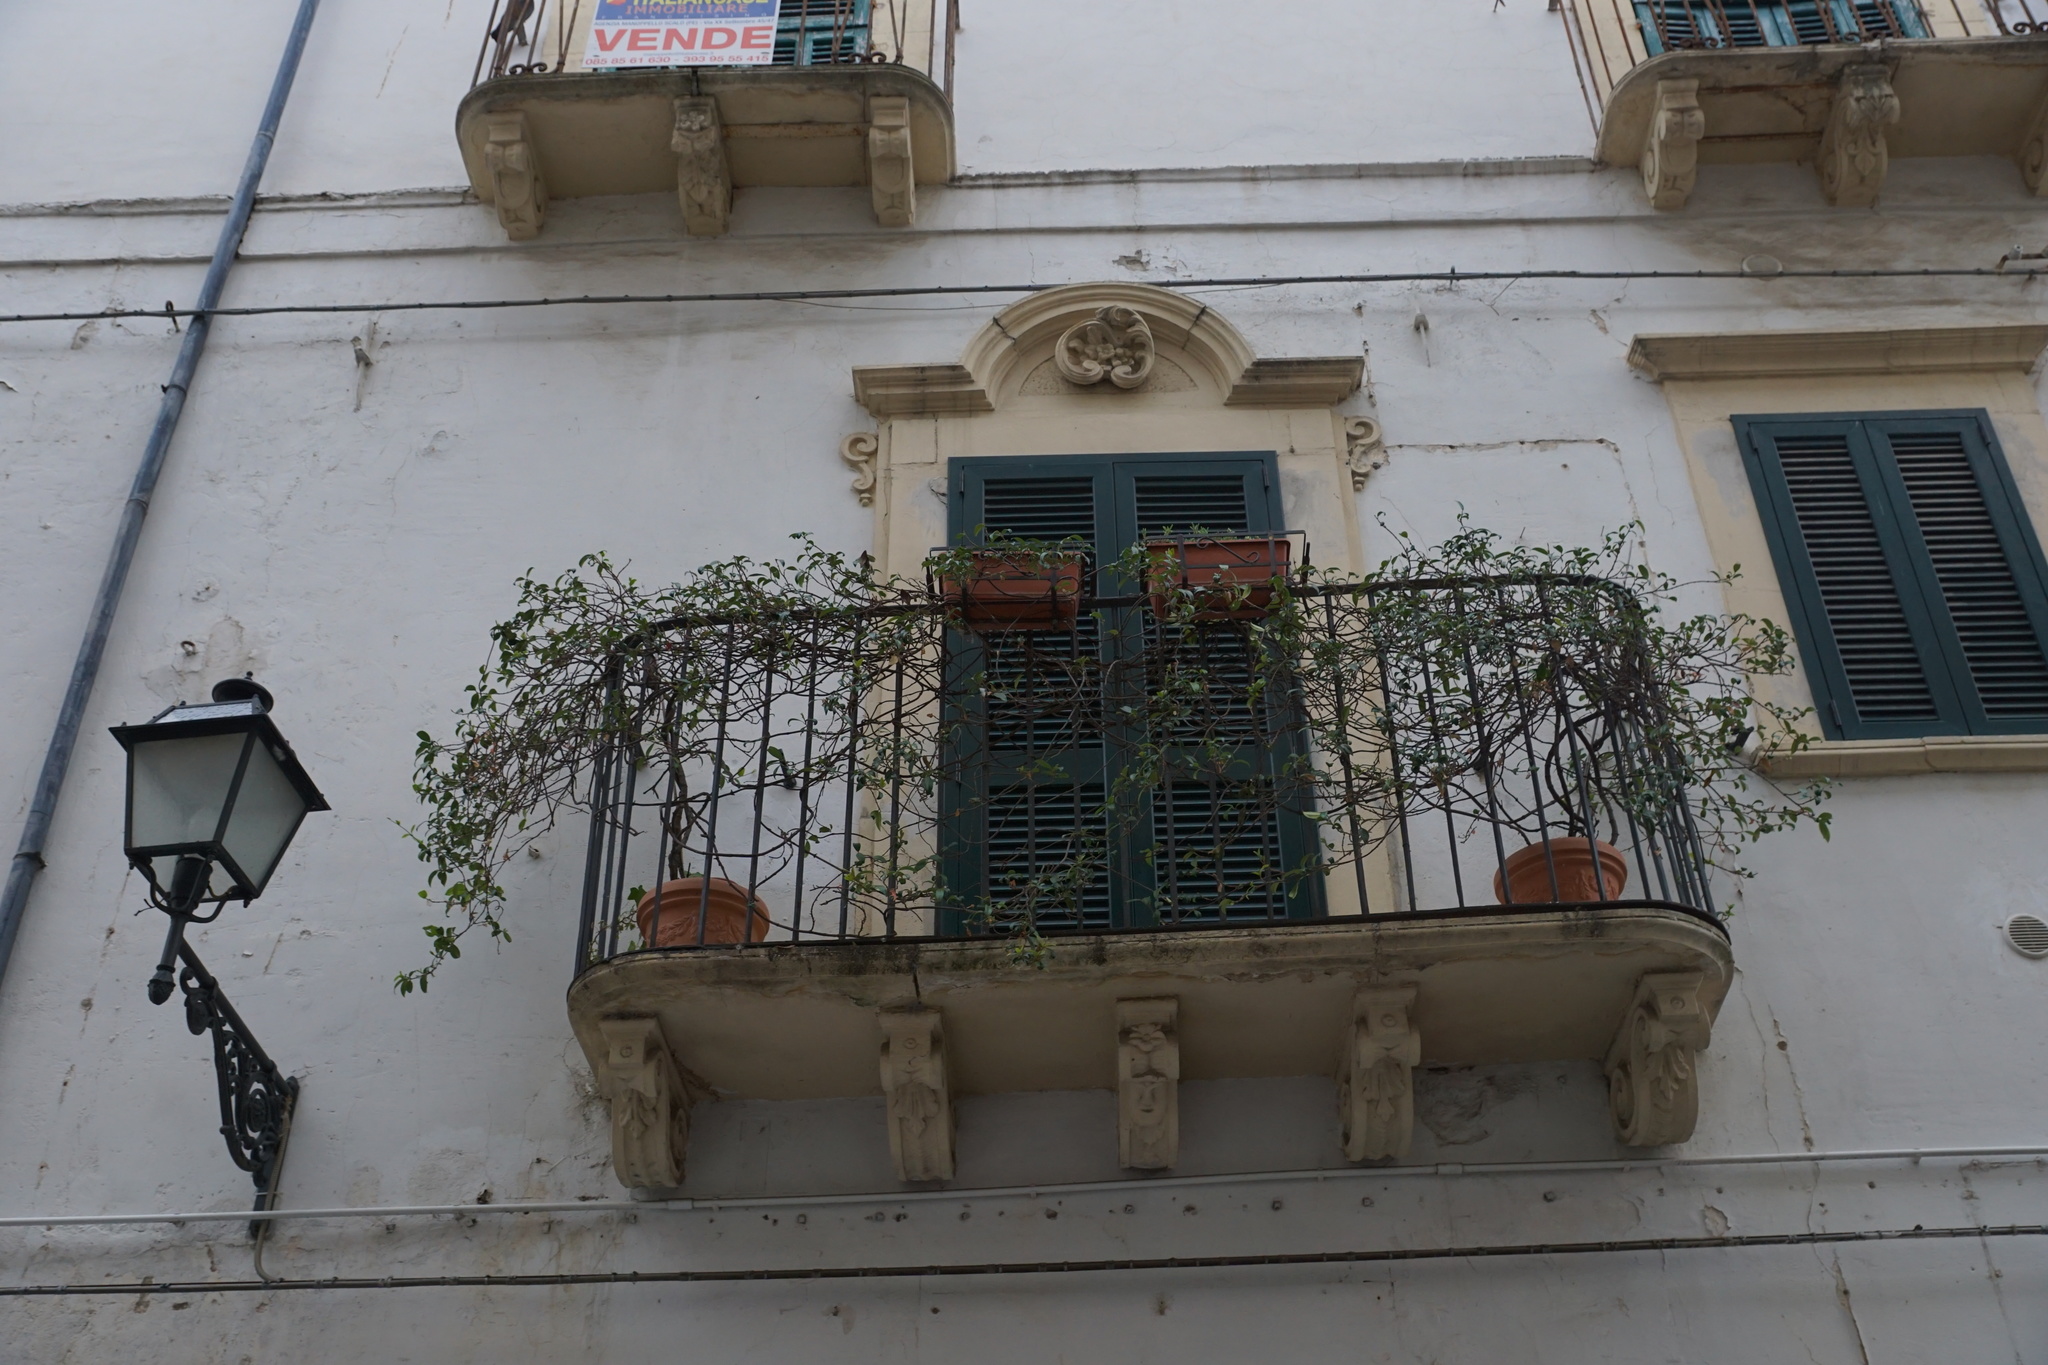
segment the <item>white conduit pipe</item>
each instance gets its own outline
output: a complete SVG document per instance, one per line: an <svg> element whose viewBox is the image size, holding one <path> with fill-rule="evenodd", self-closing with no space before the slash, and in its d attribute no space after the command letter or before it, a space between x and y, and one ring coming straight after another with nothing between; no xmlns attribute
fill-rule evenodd
<svg viewBox="0 0 2048 1365"><path fill-rule="evenodd" d="M0 1217L0 1227L53 1227L199 1223L528 1214L686 1212L870 1204L896 1204L1071 1196L1111 1192L1209 1187L1233 1184L1367 1180L1427 1176L1568 1174L1664 1170L1669 1168L1783 1165L1819 1163L2027 1158L2048 1162L2048 1143L2023 1146L1866 1150L1581 1161L1469 1163L1276 1171L1022 1186L719 1199L588 1200L215 1211L171 1213Z"/></svg>

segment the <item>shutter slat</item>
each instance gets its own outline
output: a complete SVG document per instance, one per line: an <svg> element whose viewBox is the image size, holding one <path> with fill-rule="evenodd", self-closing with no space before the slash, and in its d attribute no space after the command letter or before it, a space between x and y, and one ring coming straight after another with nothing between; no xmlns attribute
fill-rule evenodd
<svg viewBox="0 0 2048 1365"><path fill-rule="evenodd" d="M1234 473L1221 475L1137 475L1134 483L1136 520L1141 537L1201 529L1208 532L1244 532L1250 528L1250 514L1243 476Z"/></svg>
<svg viewBox="0 0 2048 1365"><path fill-rule="evenodd" d="M1027 908L1034 912L1035 924L1047 928L1109 927L1111 910L1108 870L1103 853L1106 830L1103 808L1103 789L1099 782L1067 785L1021 785L995 790L988 799L985 858L987 895L998 910L998 926L1003 926L1002 906L1010 905L1020 923ZM1081 876L1048 892L1048 882L1075 867L1077 856L1090 858ZM1029 907L1018 902L1025 896L1035 901ZM1093 848L1086 847L1087 836L1092 836Z"/></svg>
<svg viewBox="0 0 2048 1365"><path fill-rule="evenodd" d="M2048 663L1960 431L1894 432L1886 434L1985 714L1995 720L2048 715Z"/></svg>
<svg viewBox="0 0 2048 1365"><path fill-rule="evenodd" d="M1858 717L1866 721L1937 721L1939 713L1873 518L1856 471L1846 434L1779 435L1775 446L1797 519Z"/></svg>
<svg viewBox="0 0 2048 1365"><path fill-rule="evenodd" d="M1286 896L1277 816L1263 782L1256 791L1239 784L1187 781L1153 794L1154 881L1162 919L1272 918L1286 915Z"/></svg>

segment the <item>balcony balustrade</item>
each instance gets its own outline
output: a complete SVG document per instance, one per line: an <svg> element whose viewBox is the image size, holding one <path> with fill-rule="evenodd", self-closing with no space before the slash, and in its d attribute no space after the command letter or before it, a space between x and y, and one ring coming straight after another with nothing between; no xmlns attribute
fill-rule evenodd
<svg viewBox="0 0 2048 1365"><path fill-rule="evenodd" d="M952 9L947 0L784 0L764 62L748 65L690 65L681 40L691 34L645 30L650 46L668 39L677 65L660 66L661 51L633 52L634 66L602 67L607 50L591 38L599 0L494 0L477 57L472 88L457 110L457 136L473 188L514 241L536 237L553 199L676 191L689 235L714 236L727 231L734 191L748 187L869 187L878 223L905 227L915 219L916 185L945 182L955 171L951 106ZM629 40L607 31L623 52Z"/></svg>
<svg viewBox="0 0 2048 1365"><path fill-rule="evenodd" d="M1172 1165L1173 1144L1159 1106L1176 1078L1335 1075L1354 1159L1405 1152L1414 1066L1587 1058L1608 1068L1622 1140L1652 1146L1689 1136L1696 1101L1691 1064L1732 977L1681 761L1660 735L1657 701L1573 632L1588 614L1628 609L1609 584L1541 578L1291 587L1280 599L1179 614L1144 596L1088 596L1062 627L968 627L943 591L842 611L674 621L621 653L587 759L592 810L569 1015L615 1113L615 1163L628 1186L678 1185L691 1095L791 1099L886 1094L899 1175L913 1182L951 1174L950 1103L961 1093L1103 1088L1123 1096L1125 1165ZM1474 620L1476 629L1445 641L1386 627L1411 618Z"/></svg>
<svg viewBox="0 0 2048 1365"><path fill-rule="evenodd" d="M1826 199L1840 208L1875 204L1892 157L1995 155L2014 158L2030 191L2043 193L2048 131L2048 5L2039 0L1848 0L1564 0L1566 26L1577 67L1599 127L1597 156L1607 164L1640 168L1649 200L1659 209L1681 209L1694 190L1698 165L1806 161L1815 164Z"/></svg>

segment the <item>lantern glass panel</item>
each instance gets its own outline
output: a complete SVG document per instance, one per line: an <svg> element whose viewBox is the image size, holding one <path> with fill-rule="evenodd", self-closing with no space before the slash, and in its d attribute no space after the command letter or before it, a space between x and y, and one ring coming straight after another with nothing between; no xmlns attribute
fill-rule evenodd
<svg viewBox="0 0 2048 1365"><path fill-rule="evenodd" d="M223 841L224 850L248 880L247 891L260 892L309 808L276 756L260 738L255 740Z"/></svg>
<svg viewBox="0 0 2048 1365"><path fill-rule="evenodd" d="M243 748L253 738L241 732L197 737L171 737L136 742L129 761L131 774L129 847L133 850L211 844L219 832L224 805L230 793Z"/></svg>

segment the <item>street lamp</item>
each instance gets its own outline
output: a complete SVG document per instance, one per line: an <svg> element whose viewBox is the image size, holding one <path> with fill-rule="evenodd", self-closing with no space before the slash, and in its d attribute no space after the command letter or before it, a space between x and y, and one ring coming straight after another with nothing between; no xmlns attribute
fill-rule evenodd
<svg viewBox="0 0 2048 1365"><path fill-rule="evenodd" d="M196 1035L212 1030L224 1136L236 1165L250 1173L259 1191L256 1208L265 1210L274 1196L298 1086L265 1054L184 938L188 924L213 922L229 900L251 901L260 895L307 812L330 809L269 716L274 699L247 676L216 683L210 703L178 704L145 723L111 730L128 755L124 852L149 885L150 902L171 918L161 959L147 989L152 1003L163 1004L176 986L184 991L188 1029Z"/></svg>

